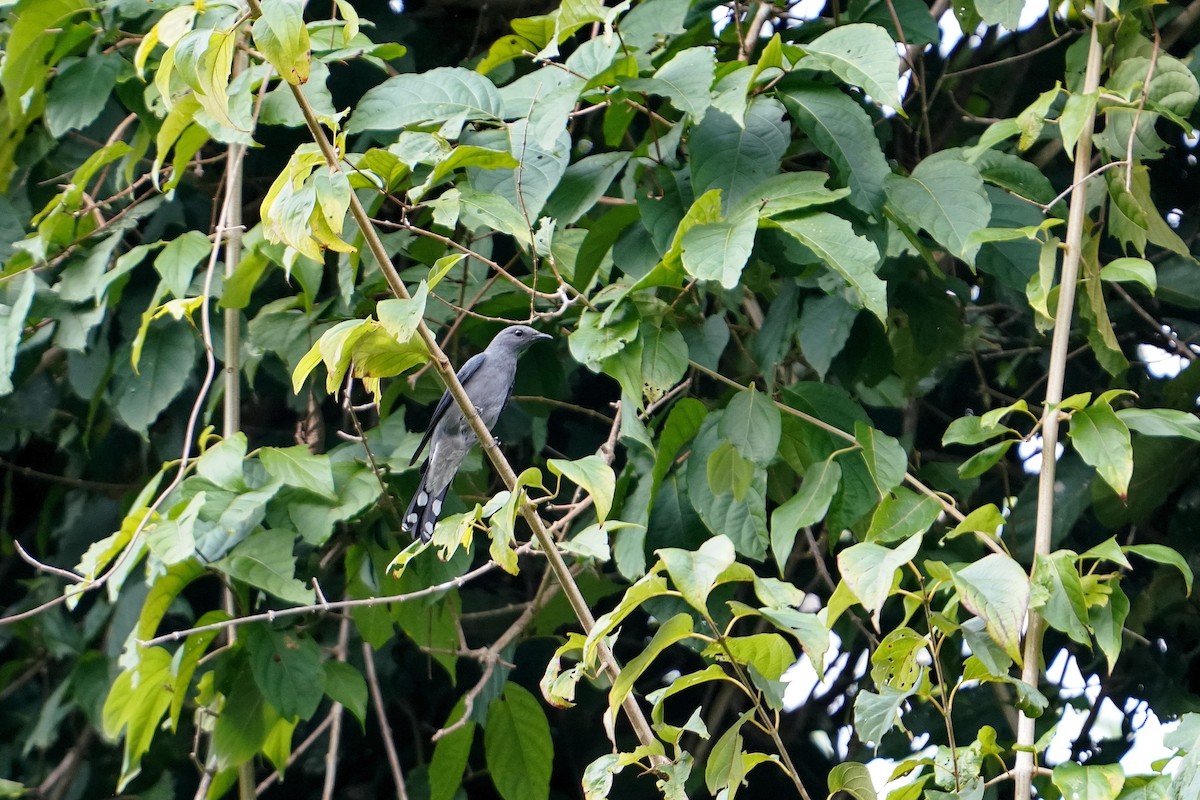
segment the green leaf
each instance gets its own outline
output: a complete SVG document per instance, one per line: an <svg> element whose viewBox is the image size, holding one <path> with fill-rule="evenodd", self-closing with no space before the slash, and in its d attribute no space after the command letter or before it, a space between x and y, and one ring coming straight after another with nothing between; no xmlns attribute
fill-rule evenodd
<svg viewBox="0 0 1200 800"><path fill-rule="evenodd" d="M428 295L428 285L422 280L409 299L399 298L391 298L380 301L376 308L376 314L380 323L387 332L399 343L407 343L417 336L417 330L423 319Z"/></svg>
<svg viewBox="0 0 1200 800"><path fill-rule="evenodd" d="M619 319L606 319L600 312L584 311L581 315L575 331L570 334L568 341L570 351L574 359L594 371L599 371L602 362L620 352L632 341L637 338L639 327L639 319L633 315Z"/></svg>
<svg viewBox="0 0 1200 800"><path fill-rule="evenodd" d="M711 101L710 89L715 76L715 57L711 47L693 47L679 51L650 78L633 79L624 81L621 86L628 91L652 93L667 97L676 108L698 121L702 119Z"/></svg>
<svg viewBox="0 0 1200 800"><path fill-rule="evenodd" d="M1088 622L1095 636L1097 644L1105 656L1109 673L1113 670L1122 649L1125 622L1130 610L1130 601L1115 579L1107 584L1110 590L1106 603L1088 607Z"/></svg>
<svg viewBox="0 0 1200 800"><path fill-rule="evenodd" d="M859 445L874 484L880 498L884 497L902 482L907 470L907 456L903 448L897 440L864 423L855 423L855 438Z"/></svg>
<svg viewBox="0 0 1200 800"><path fill-rule="evenodd" d="M745 458L764 466L770 463L777 456L781 434L781 417L771 398L752 387L734 395L728 404L718 426L718 433L733 444Z"/></svg>
<svg viewBox="0 0 1200 800"><path fill-rule="evenodd" d="M260 6L263 14L253 23L252 31L255 44L283 79L289 84L300 85L308 81L311 61L309 34L303 17L304 3L299 0L262 0Z"/></svg>
<svg viewBox="0 0 1200 800"><path fill-rule="evenodd" d="M583 158L567 167L555 189L546 202L544 213L558 220L560 224L572 224L594 207L596 203L609 187L613 180L624 168L630 157L629 153L617 151L592 155Z"/></svg>
<svg viewBox="0 0 1200 800"><path fill-rule="evenodd" d="M975 0L975 7L985 23L989 25L999 24L1011 31L1017 31L1019 23L1020 15L1024 7L1024 0Z"/></svg>
<svg viewBox="0 0 1200 800"><path fill-rule="evenodd" d="M1121 548L1123 552L1135 554L1155 562L1176 567L1184 578L1187 593L1190 595L1193 583L1193 571L1185 558L1177 551L1167 546L1155 544L1144 544L1140 545L1126 545Z"/></svg>
<svg viewBox="0 0 1200 800"><path fill-rule="evenodd" d="M571 139L561 126L551 130L546 137L539 135L528 120L522 119L509 124L508 129L472 136L469 141L508 150L516 164L515 168L467 169L471 188L479 192L499 195L521 213L523 221L522 227L527 230L542 212L547 199L558 185L570 160Z"/></svg>
<svg viewBox="0 0 1200 800"><path fill-rule="evenodd" d="M772 607L759 610L761 615L780 629L788 632L795 636L803 648L805 653L814 666L818 674L824 674L824 657L829 649L830 635L828 628L823 624L816 614L801 612L791 608Z"/></svg>
<svg viewBox="0 0 1200 800"><path fill-rule="evenodd" d="M585 663L595 663L595 654L598 643L607 636L631 613L649 599L663 595L670 591L664 578L652 572L645 575L627 589L615 608L597 618L595 625L585 641L583 649L583 659Z"/></svg>
<svg viewBox="0 0 1200 800"><path fill-rule="evenodd" d="M961 569L953 571L953 579L962 604L985 622L989 635L1017 664L1021 663L1020 638L1030 600L1030 587L1029 578L1019 564L1004 554L993 553Z"/></svg>
<svg viewBox="0 0 1200 800"><path fill-rule="evenodd" d="M852 328L859 311L839 294L811 296L805 299L800 317L798 334L800 347L805 359L823 380L828 373L834 358L842 351L849 340Z"/></svg>
<svg viewBox="0 0 1200 800"><path fill-rule="evenodd" d="M365 679L360 671L352 665L338 661L328 661L323 664L323 684L325 692L333 701L339 703L346 708L364 725L368 696L368 691Z"/></svg>
<svg viewBox="0 0 1200 800"><path fill-rule="evenodd" d="M1053 783L1062 792L1064 797L1074 800L1116 800L1125 782L1125 775L1122 766L1118 764L1094 765L1082 766L1071 761L1054 767L1052 778Z"/></svg>
<svg viewBox="0 0 1200 800"><path fill-rule="evenodd" d="M259 458L268 474L287 485L303 489L331 500L336 500L333 473L328 455L313 455L303 444L287 448L263 447L258 452Z"/></svg>
<svg viewBox="0 0 1200 800"><path fill-rule="evenodd" d="M856 695L854 703L854 727L861 741L879 744L884 736L900 723L899 709L913 693L911 690L901 690L888 687L884 687L880 693L862 690Z"/></svg>
<svg viewBox="0 0 1200 800"><path fill-rule="evenodd" d="M871 241L857 235L849 221L825 212L812 212L793 219L771 221L810 250L852 288L861 304L886 325L887 314L886 283L874 273L880 261L879 252Z"/></svg>
<svg viewBox="0 0 1200 800"><path fill-rule="evenodd" d="M891 593L897 571L915 557L920 547L922 539L921 535L915 535L893 550L874 543L867 542L854 545L839 553L837 559L842 580L866 610L870 612L877 625L884 602Z"/></svg>
<svg viewBox="0 0 1200 800"><path fill-rule="evenodd" d="M509 682L504 685L503 693L493 701L489 707L484 739L486 759L493 783L503 800L546 800L549 796L549 785L554 752L549 726L541 706L534 696L517 684Z"/></svg>
<svg viewBox="0 0 1200 800"><path fill-rule="evenodd" d="M1089 119L1093 119L1098 97L1098 90L1085 94L1071 94L1066 101L1059 119L1060 136L1062 137L1065 152L1069 159L1074 160L1076 145L1083 130Z"/></svg>
<svg viewBox="0 0 1200 800"><path fill-rule="evenodd" d="M831 177L824 172L786 172L771 176L760 182L756 190L749 191L731 213L731 217L742 211L755 211L759 217L768 218L818 205L826 205L850 196L850 190L845 188L830 189L825 186Z"/></svg>
<svg viewBox="0 0 1200 800"><path fill-rule="evenodd" d="M727 536L719 535L707 540L694 552L676 548L666 548L656 551L664 564L673 583L687 602L703 614L707 612L708 596L720 575L736 561L736 554L732 543Z"/></svg>
<svg viewBox="0 0 1200 800"><path fill-rule="evenodd" d="M823 84L789 80L780 85L785 105L802 130L817 148L832 160L842 181L850 190L848 201L858 209L871 214L878 213L884 202L884 181L891 171L883 154L870 117L860 105L840 90Z"/></svg>
<svg viewBox="0 0 1200 800"><path fill-rule="evenodd" d="M1153 295L1157 289L1157 279L1154 266L1143 258L1130 258L1126 257L1113 260L1100 269L1100 279L1111 282L1133 282L1140 283Z"/></svg>
<svg viewBox="0 0 1200 800"><path fill-rule="evenodd" d="M212 733L212 751L220 769L238 766L254 758L264 744L268 731L268 716L270 710L250 670L242 670L236 673L230 690Z"/></svg>
<svg viewBox="0 0 1200 800"><path fill-rule="evenodd" d="M944 433L942 439L943 445L956 444L974 445L1014 431L1010 428L995 422L986 425L983 418L975 415L970 415L954 419Z"/></svg>
<svg viewBox="0 0 1200 800"><path fill-rule="evenodd" d="M60 71L47 92L45 118L47 128L52 138L61 139L68 131L86 128L98 117L108 101L126 61L116 53L92 55L74 62Z"/></svg>
<svg viewBox="0 0 1200 800"><path fill-rule="evenodd" d="M713 108L689 133L690 167L694 195L698 197L715 189L721 190L721 212L726 215L746 198L760 191L763 181L777 174L780 162L789 145L789 130L784 118L784 109L778 101L760 96L750 105L743 125L726 114Z"/></svg>
<svg viewBox="0 0 1200 800"><path fill-rule="evenodd" d="M713 643L705 649L704 654L718 660L732 660L744 666L750 665L769 680L779 680L783 674L795 661L795 654L785 638L775 633L761 633L744 636L735 636L727 637L720 643Z"/></svg>
<svg viewBox="0 0 1200 800"><path fill-rule="evenodd" d="M1164 437L1176 437L1200 441L1200 419L1195 414L1179 410L1158 408L1154 409L1127 408L1115 412L1120 421L1133 431L1145 436Z"/></svg>
<svg viewBox="0 0 1200 800"><path fill-rule="evenodd" d="M744 500L756 473L756 467L754 463L744 458L735 446L728 441L724 441L707 458L707 473L708 485L714 494L732 493L736 501Z"/></svg>
<svg viewBox="0 0 1200 800"><path fill-rule="evenodd" d="M475 72L460 67L439 67L420 73L408 73L394 76L366 92L358 104L347 125L347 131L352 134L368 130L396 130L407 126L426 123L445 123L444 127L457 129L467 120L499 120L501 115L501 103L498 91L491 81Z"/></svg>
<svg viewBox="0 0 1200 800"><path fill-rule="evenodd" d="M0 396L11 394L14 388L11 378L27 315L33 299L36 280L30 271L9 281L13 286L5 287L8 291L5 296L6 303L0 303Z"/></svg>
<svg viewBox="0 0 1200 800"><path fill-rule="evenodd" d="M866 537L867 541L872 541L884 543L908 538L915 534L926 533L943 511L942 505L936 498L918 494L902 487L896 487L884 498L873 514Z"/></svg>
<svg viewBox="0 0 1200 800"><path fill-rule="evenodd" d="M611 510L615 492L616 478L611 466L598 455L591 455L578 460L548 459L547 465L551 472L560 476L564 476L583 489L591 496L595 505L599 522L603 524Z"/></svg>
<svg viewBox="0 0 1200 800"><path fill-rule="evenodd" d="M866 766L856 762L844 762L834 766L830 771L827 780L830 796L835 795L839 792L844 792L856 800L876 800L873 780Z"/></svg>
<svg viewBox="0 0 1200 800"><path fill-rule="evenodd" d="M1126 497L1133 470L1133 450L1128 427L1116 414L1108 403L1098 399L1089 406L1071 414L1069 436L1077 451L1084 461L1095 468L1100 476L1123 501Z"/></svg>
<svg viewBox="0 0 1200 800"><path fill-rule="evenodd" d="M944 151L921 161L908 177L890 174L885 184L889 206L898 217L915 229L924 229L951 253L972 264L980 243L969 240L971 232L987 227L991 216L991 204L984 190L981 176L977 168L963 159L960 152Z"/></svg>
<svg viewBox="0 0 1200 800"><path fill-rule="evenodd" d="M772 553L781 572L784 568L792 551L796 535L800 528L813 525L820 521L828 511L829 505L840 484L841 468L832 457L812 465L805 474L800 490L772 512L770 520L770 533Z"/></svg>
<svg viewBox="0 0 1200 800"><path fill-rule="evenodd" d="M1083 588L1075 562L1074 552L1058 551L1047 556L1039 554L1035 556L1032 584L1036 597L1041 597L1040 601L1035 601L1034 606L1052 627L1063 632L1080 644L1089 645L1088 612Z"/></svg>
<svg viewBox="0 0 1200 800"><path fill-rule="evenodd" d="M117 792L121 792L128 783L139 774L142 757L148 749L163 716L171 705L174 683L171 677L171 655L161 647L151 647L142 651L138 665L135 669L122 671L115 680L104 704L102 722L104 733L113 740L125 729L125 744Z"/></svg>
<svg viewBox="0 0 1200 800"><path fill-rule="evenodd" d="M664 324L654 325L643 324L641 330L641 338L643 342L641 366L642 393L647 400L654 403L660 399L685 376L688 366L688 349L687 342L679 331Z"/></svg>
<svg viewBox="0 0 1200 800"><path fill-rule="evenodd" d="M737 286L753 248L758 221L754 213L742 212L729 220L696 225L685 232L681 239L683 268L690 275L699 280L719 282L724 289L732 289Z"/></svg>
<svg viewBox="0 0 1200 800"><path fill-rule="evenodd" d="M431 800L454 800L460 789L474 737L476 722L468 719L462 727L447 735L441 737L435 744L433 754L429 766L430 796ZM461 698L452 710L443 727L448 728L460 720L465 712L465 703Z"/></svg>
<svg viewBox="0 0 1200 800"><path fill-rule="evenodd" d="M187 325L173 322L163 325L151 326L147 333L141 356L141 374L127 374L118 384L116 410L122 421L131 429L138 432L145 432L149 427L182 391L191 373L196 351L196 335Z"/></svg>
<svg viewBox="0 0 1200 800"><path fill-rule="evenodd" d="M293 552L295 533L286 530L274 529L257 532L232 549L229 555L212 563L212 567L232 577L269 592L282 599L300 605L314 603L315 596L313 591L295 578L295 556Z"/></svg>
<svg viewBox="0 0 1200 800"><path fill-rule="evenodd" d="M984 534L995 539L1000 527L1007 522L996 504L988 503L973 510L960 522L956 526L949 534L951 538L966 533L975 532Z"/></svg>
<svg viewBox="0 0 1200 800"><path fill-rule="evenodd" d="M900 627L888 633L871 656L872 670L872 679L878 688L887 687L906 691L914 689L919 682L924 671L919 661L921 653L928 648L929 642L925 637L908 627Z"/></svg>
<svg viewBox="0 0 1200 800"><path fill-rule="evenodd" d="M850 23L834 28L802 46L806 56L796 66L802 69L823 69L831 71L847 83L860 87L877 102L902 112L898 86L898 61L895 56L895 43L884 28L870 23Z"/></svg>
<svg viewBox="0 0 1200 800"><path fill-rule="evenodd" d="M726 536L732 541L737 552L754 560L761 560L765 555L769 541L766 516L766 477L764 469L757 470L743 499L739 500L731 493L713 494L708 484L707 465L712 453L718 449L723 441L717 430L723 411L710 413L701 424L701 428L694 441L691 454L688 458L686 476L687 497L705 525L712 533Z"/></svg>
<svg viewBox="0 0 1200 800"><path fill-rule="evenodd" d="M959 465L958 474L965 479L975 478L983 474L1005 456L1017 440L1013 439L1007 439L1000 442L994 443Z"/></svg>
<svg viewBox="0 0 1200 800"><path fill-rule="evenodd" d="M324 694L324 673L322 669L320 647L311 637L292 630L276 631L260 623L243 629L252 674L263 696L283 718L307 720L314 714Z"/></svg>

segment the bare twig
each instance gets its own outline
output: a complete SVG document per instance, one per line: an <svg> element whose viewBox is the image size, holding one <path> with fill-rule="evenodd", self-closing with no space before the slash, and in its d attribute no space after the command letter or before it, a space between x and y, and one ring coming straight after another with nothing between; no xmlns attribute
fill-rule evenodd
<svg viewBox="0 0 1200 800"><path fill-rule="evenodd" d="M386 717L381 690L374 661L374 653L369 642L363 642L362 646L367 682L378 721L395 787L397 800L408 800L406 785L392 733Z"/></svg>
<svg viewBox="0 0 1200 800"><path fill-rule="evenodd" d="M412 592L395 595L326 602L269 611L176 631L138 642L141 646L148 647L181 640L193 634L229 628L262 621L270 622L281 618L323 611L335 611L359 607L369 607L405 602L458 588L495 568L494 562L488 562L456 578Z"/></svg>
<svg viewBox="0 0 1200 800"><path fill-rule="evenodd" d="M333 800L337 774L338 756L344 708L341 703L334 702L329 714L330 724L330 738L325 757L325 776L322 795L322 800ZM340 622L338 640L334 653L335 660L345 663L347 655L351 618L345 615ZM373 663L368 660L368 670L373 672Z"/></svg>
<svg viewBox="0 0 1200 800"><path fill-rule="evenodd" d="M483 664L483 670L478 680L463 696L464 709L458 720L452 724L436 731L431 738L435 742L464 727L471 717L475 701L490 681L503 651L524 632L535 616L556 593L555 585L550 579L551 572L547 570L543 574L541 582L532 601L528 603L519 617L489 646L470 654Z"/></svg>

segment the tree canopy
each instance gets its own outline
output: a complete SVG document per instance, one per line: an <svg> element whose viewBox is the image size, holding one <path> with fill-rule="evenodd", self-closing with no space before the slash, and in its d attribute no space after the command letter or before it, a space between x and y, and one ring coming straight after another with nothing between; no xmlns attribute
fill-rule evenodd
<svg viewBox="0 0 1200 800"><path fill-rule="evenodd" d="M769 796L877 798L1195 798L1200 792L1200 615L1192 591L1200 501L1198 185L1200 1L1070 0L1033 17L1019 0L495 2L340 0L13 0L0 4L0 475L0 797L599 798ZM444 389L483 441L459 473L431 545L409 542L399 519L419 476L409 461ZM554 334L523 359L513 397L494 432L487 431L453 373L503 326L517 321ZM1160 763L1124 761L1148 715L1175 722ZM1046 668L1068 660L1095 688L1083 696ZM1078 708L1085 719L1060 758L1047 752Z"/></svg>

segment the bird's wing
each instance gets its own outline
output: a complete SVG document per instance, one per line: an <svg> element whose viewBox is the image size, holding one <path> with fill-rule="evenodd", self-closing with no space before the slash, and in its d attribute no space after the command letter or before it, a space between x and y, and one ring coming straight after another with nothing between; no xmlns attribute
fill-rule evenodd
<svg viewBox="0 0 1200 800"><path fill-rule="evenodd" d="M415 463L429 442L436 427L454 402L450 392L446 390L440 399L434 411L424 435L410 460L410 466ZM486 352L481 352L470 358L460 369L457 374L458 381L465 386L471 378L480 368L486 360Z"/></svg>

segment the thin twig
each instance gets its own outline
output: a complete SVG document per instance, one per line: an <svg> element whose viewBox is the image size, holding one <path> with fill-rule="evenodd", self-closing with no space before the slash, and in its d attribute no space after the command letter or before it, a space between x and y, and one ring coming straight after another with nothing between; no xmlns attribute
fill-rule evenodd
<svg viewBox="0 0 1200 800"><path fill-rule="evenodd" d="M384 709L382 694L374 661L374 653L370 643L363 641L362 648L367 682L383 740L388 762L396 789L397 800L408 800L406 785L392 733Z"/></svg>
<svg viewBox="0 0 1200 800"><path fill-rule="evenodd" d="M340 702L334 702L330 712L331 727L329 743L325 757L325 773L322 800L333 800L336 783L339 750L344 708ZM348 615L343 617L339 625L338 641L334 651L335 660L342 663L346 662L351 620ZM373 663L370 662L369 670L373 671Z"/></svg>
<svg viewBox="0 0 1200 800"><path fill-rule="evenodd" d="M323 611L337 611L354 608L401 603L458 588L495 568L494 562L488 562L456 578L428 587L403 594L318 603L269 611L176 631L138 642L143 648L181 640L196 633L216 631L252 623L266 621L270 622L281 618Z"/></svg>

